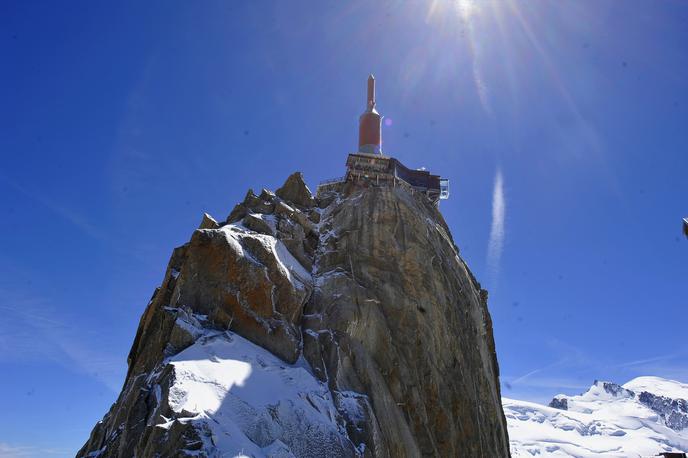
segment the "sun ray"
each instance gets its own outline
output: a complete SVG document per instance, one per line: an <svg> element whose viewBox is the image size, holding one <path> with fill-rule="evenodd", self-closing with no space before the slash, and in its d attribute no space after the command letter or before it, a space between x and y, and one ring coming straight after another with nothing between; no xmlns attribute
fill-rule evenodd
<svg viewBox="0 0 688 458"><path fill-rule="evenodd" d="M583 129L590 147L596 152L601 152L601 146L599 137L588 121L583 117L561 76L530 25L521 11L515 0L507 0L507 4L521 27L530 44L540 57L548 74L554 83L561 96L578 123Z"/></svg>

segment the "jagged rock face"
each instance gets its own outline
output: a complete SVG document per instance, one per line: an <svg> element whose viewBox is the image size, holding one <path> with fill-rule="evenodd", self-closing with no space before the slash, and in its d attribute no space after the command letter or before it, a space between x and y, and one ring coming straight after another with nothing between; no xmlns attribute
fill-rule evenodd
<svg viewBox="0 0 688 458"><path fill-rule="evenodd" d="M304 270L281 242L271 235L248 232L230 225L214 230L199 230L194 233L188 245L186 259L182 267L173 296L176 305L184 305L201 314L208 315L215 324L223 327L230 328L276 354L286 361L293 362L297 359L300 345L300 318L303 305L310 295L310 273Z"/></svg>
<svg viewBox="0 0 688 458"><path fill-rule="evenodd" d="M639 394L638 398L640 402L658 413L668 427L676 431L680 431L684 429L688 428L688 401L681 399L674 399L664 396L660 396L644 391Z"/></svg>
<svg viewBox="0 0 688 458"><path fill-rule="evenodd" d="M594 385L601 385L604 391L607 393L617 397L630 397L634 396L634 392L626 389L620 385L612 382L608 382L595 380Z"/></svg>
<svg viewBox="0 0 688 458"><path fill-rule="evenodd" d="M500 399L497 362L485 294L463 263L439 212L423 197L399 188L360 188L348 184L315 200L299 174L293 174L275 194L265 190L258 196L251 191L221 224L206 214L190 242L174 251L164 280L144 312L129 357L129 369L122 393L105 418L97 424L78 456L222 456L243 451L252 456L367 456L374 457L431 456L509 456L508 441ZM206 374L190 374L183 355L211 353L210 360L226 365L228 356L216 356L217 348L229 348L240 335L282 359L286 363L269 366L266 355L247 361L269 372L297 374L304 388L293 399L275 398L267 405L240 398L242 391ZM178 401L191 397L189 379L200 383L205 380L217 397L227 401L208 407ZM294 376L284 376L286 394ZM251 446L233 450L240 445L237 434ZM333 444L325 451L317 442Z"/></svg>

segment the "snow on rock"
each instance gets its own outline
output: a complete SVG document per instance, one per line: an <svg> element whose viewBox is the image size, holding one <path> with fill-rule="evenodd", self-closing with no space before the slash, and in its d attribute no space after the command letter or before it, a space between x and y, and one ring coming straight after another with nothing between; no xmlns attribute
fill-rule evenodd
<svg viewBox="0 0 688 458"><path fill-rule="evenodd" d="M312 283L311 273L291 254L282 241L273 236L262 234L249 230L238 224L229 224L220 229L225 235L229 244L234 247L239 256L248 258L257 264L262 264L256 258L252 256L243 248L242 239L252 239L258 242L265 250L273 255L281 271L288 279L293 286L298 289L303 289L305 284Z"/></svg>
<svg viewBox="0 0 688 458"><path fill-rule="evenodd" d="M224 332L202 337L192 345L170 359L168 363L175 370L167 401L176 418L159 417L156 421L159 428L169 429L174 422L191 423L204 439L203 456L292 457L319 456L356 456L355 448L340 423L340 419L327 386L316 379L302 360L293 365L287 364L266 350L231 332Z"/></svg>
<svg viewBox="0 0 688 458"><path fill-rule="evenodd" d="M508 424L511 450L513 458L537 456L568 457L630 457L653 456L663 452L688 450L688 428L675 428L670 419L680 419L681 402L688 398L688 385L678 382L655 377L639 377L621 386L615 383L596 381L586 393L575 396L557 395L554 402L547 406L534 403L503 398L504 411ZM646 399L654 399L655 405L648 403ZM658 411L657 403L665 410Z"/></svg>

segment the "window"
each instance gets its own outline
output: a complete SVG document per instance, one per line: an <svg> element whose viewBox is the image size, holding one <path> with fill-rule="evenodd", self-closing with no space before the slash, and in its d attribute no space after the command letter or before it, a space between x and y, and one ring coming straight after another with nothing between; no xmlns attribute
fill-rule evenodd
<svg viewBox="0 0 688 458"><path fill-rule="evenodd" d="M440 179L440 199L441 199L445 200L449 198L449 180L447 179Z"/></svg>

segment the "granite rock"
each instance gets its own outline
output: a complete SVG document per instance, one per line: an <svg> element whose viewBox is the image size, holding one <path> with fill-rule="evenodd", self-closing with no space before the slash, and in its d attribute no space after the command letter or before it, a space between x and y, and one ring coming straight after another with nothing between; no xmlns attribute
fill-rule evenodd
<svg viewBox="0 0 688 458"><path fill-rule="evenodd" d="M499 388L499 375L486 291L481 288L465 264L438 209L422 196L401 188L377 187L364 188L347 184L325 196L312 197L300 173L294 173L276 193L264 190L257 196L251 189L222 225L206 215L189 242L173 252L165 277L144 311L128 360L129 368L122 393L76 456L128 457L181 456L220 456L221 451L208 449L213 435L193 421L173 420L168 391L176 380L169 359L200 340L205 330L229 330L270 351L288 364L306 364L314 376L326 385L337 411L332 432L342 444L356 444L337 448L337 456L395 457L438 456L509 456L508 441ZM298 434L288 445L280 441L278 449L287 456L318 456L312 447L298 447Z"/></svg>

